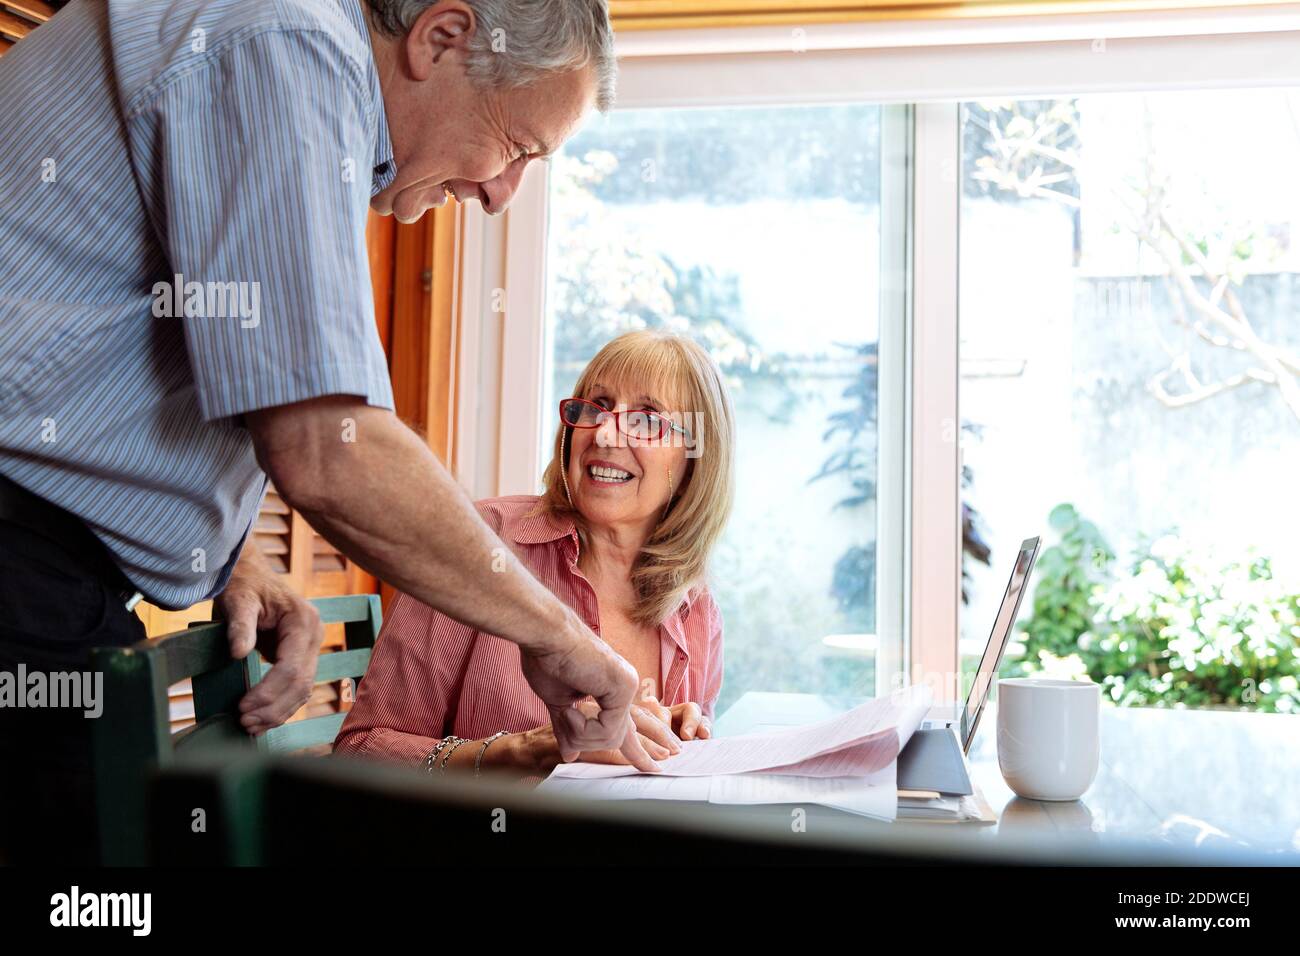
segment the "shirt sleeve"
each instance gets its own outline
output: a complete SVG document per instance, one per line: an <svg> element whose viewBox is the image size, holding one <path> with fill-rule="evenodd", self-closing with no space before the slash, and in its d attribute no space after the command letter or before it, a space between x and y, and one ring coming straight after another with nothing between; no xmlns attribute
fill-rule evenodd
<svg viewBox="0 0 1300 956"><path fill-rule="evenodd" d="M372 179L374 114L358 62L324 31L274 30L250 36L166 83L147 106L159 174L156 221L169 262L168 288L154 286L154 315L182 321L201 414L211 420L331 394L360 395L370 406L394 407L386 360L376 328L365 236Z"/></svg>
<svg viewBox="0 0 1300 956"><path fill-rule="evenodd" d="M366 673L359 686L357 697L335 741L335 753L411 764L423 761L444 735L451 731L467 666L475 641L475 632L407 594L398 594L385 620Z"/></svg>
<svg viewBox="0 0 1300 956"><path fill-rule="evenodd" d="M701 703L701 710L704 716L713 721L715 707L720 695L723 682L724 661L723 644L723 619L721 610L710 594L708 600L709 618L708 659L704 684L705 689Z"/></svg>

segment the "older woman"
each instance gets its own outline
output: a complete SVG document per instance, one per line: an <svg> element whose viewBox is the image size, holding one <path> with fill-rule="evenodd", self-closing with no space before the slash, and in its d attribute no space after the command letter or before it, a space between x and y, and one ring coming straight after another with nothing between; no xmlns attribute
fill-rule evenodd
<svg viewBox="0 0 1300 956"><path fill-rule="evenodd" d="M643 689L632 716L649 755L660 760L678 751L682 740L707 737L722 678L722 619L705 583L706 562L724 527L732 500L733 414L720 372L706 352L690 339L666 332L640 331L623 335L604 346L578 379L574 396L561 402L554 454L544 476L544 495L501 497L477 503L481 514L540 581L578 613L605 642L636 668ZM525 775L548 774L560 758L546 707L525 681L518 645L461 624L403 593L391 608L356 701L336 740L336 753L378 757L436 768L508 769ZM617 751L583 753L583 760L622 761Z"/></svg>

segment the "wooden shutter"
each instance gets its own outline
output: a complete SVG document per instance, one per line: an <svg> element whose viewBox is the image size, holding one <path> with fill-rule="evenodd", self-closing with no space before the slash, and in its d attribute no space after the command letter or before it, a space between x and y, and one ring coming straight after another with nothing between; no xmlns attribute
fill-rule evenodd
<svg viewBox="0 0 1300 956"><path fill-rule="evenodd" d="M55 8L44 0L0 0L0 55L4 54L7 50L54 14Z"/></svg>
<svg viewBox="0 0 1300 956"><path fill-rule="evenodd" d="M374 578L359 568L316 532L303 517L288 506L272 486L268 491L259 514L254 533L256 544L276 573L285 575L290 585L299 593L309 598L354 593L374 593L376 582Z"/></svg>

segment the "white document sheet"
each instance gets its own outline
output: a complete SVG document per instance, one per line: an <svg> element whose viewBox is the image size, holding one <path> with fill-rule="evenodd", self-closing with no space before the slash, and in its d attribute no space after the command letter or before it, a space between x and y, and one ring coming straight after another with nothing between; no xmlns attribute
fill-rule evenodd
<svg viewBox="0 0 1300 956"><path fill-rule="evenodd" d="M805 777L781 774L752 773L713 776L708 802L716 804L817 804L886 821L894 821L897 810L896 763L892 763L870 775L859 777Z"/></svg>
<svg viewBox="0 0 1300 956"><path fill-rule="evenodd" d="M709 802L712 777L667 776L649 774L608 778L593 778L550 776L537 787L547 792L583 798L620 800L631 799L652 799Z"/></svg>
<svg viewBox="0 0 1300 956"><path fill-rule="evenodd" d="M806 777L865 777L894 764L898 754L920 724L931 704L930 689L920 684L865 703L845 713L811 725L740 736L685 742L681 753L660 762L661 774L650 777L711 776L765 772ZM639 775L631 766L576 763L558 765L547 782L558 779L603 779Z"/></svg>
<svg viewBox="0 0 1300 956"><path fill-rule="evenodd" d="M607 778L550 777L539 786L542 791L581 798L614 800L647 799L704 802L727 805L786 804L803 805L822 805L882 820L894 820L897 812L896 764L892 764L865 777L805 777L781 774L753 773L709 776L685 776L641 775Z"/></svg>

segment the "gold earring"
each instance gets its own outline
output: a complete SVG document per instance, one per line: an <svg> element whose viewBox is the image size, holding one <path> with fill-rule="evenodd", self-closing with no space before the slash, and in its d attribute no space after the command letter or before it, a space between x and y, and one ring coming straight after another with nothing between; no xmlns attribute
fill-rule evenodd
<svg viewBox="0 0 1300 956"><path fill-rule="evenodd" d="M672 487L672 477L671 466L667 466L668 488L669 488L668 495L661 521L666 516L673 500Z"/></svg>
<svg viewBox="0 0 1300 956"><path fill-rule="evenodd" d="M565 459L565 447L567 436L567 428L562 433L560 456L561 474L562 480L570 508L574 507L569 487L567 481L567 465Z"/></svg>

